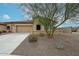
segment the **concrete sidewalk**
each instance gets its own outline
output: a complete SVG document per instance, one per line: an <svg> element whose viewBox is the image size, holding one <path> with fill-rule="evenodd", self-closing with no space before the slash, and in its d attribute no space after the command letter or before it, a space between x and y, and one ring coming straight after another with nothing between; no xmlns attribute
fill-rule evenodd
<svg viewBox="0 0 79 59"><path fill-rule="evenodd" d="M16 46L17 48L19 44L20 46L21 42L31 33L9 33L11 34L1 35L0 38L0 55L8 55L12 53L16 48Z"/></svg>

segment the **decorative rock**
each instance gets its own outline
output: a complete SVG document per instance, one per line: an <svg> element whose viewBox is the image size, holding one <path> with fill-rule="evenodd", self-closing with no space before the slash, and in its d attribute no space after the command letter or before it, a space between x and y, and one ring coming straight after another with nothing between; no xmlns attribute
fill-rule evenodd
<svg viewBox="0 0 79 59"><path fill-rule="evenodd" d="M62 42L60 42L56 44L56 48L59 49L64 49L64 43Z"/></svg>

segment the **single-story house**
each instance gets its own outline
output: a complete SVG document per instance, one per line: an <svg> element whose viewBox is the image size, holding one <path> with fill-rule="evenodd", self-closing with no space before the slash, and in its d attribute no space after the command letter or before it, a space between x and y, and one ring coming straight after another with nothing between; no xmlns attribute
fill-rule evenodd
<svg viewBox="0 0 79 59"><path fill-rule="evenodd" d="M33 22L31 21L17 21L15 22L3 22L4 25L6 25L2 28L1 26L0 28L3 29L4 27L6 31L15 32L31 32L32 30Z"/></svg>
<svg viewBox="0 0 79 59"><path fill-rule="evenodd" d="M45 31L43 25L42 26L39 22L35 21L37 22L33 22L32 20L26 20L28 21L23 21L9 22L4 22L1 24L0 22L0 29L8 31L15 33L16 32L28 32L37 34L41 33L45 33ZM66 29L60 28L55 31L57 32L66 32L70 33L71 31L71 29L69 28L64 28Z"/></svg>
<svg viewBox="0 0 79 59"><path fill-rule="evenodd" d="M0 30L6 30L6 25L1 23L0 24Z"/></svg>

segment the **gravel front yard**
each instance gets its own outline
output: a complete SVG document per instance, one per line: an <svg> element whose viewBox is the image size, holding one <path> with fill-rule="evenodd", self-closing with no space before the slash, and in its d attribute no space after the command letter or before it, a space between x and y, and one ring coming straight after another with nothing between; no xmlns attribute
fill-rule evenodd
<svg viewBox="0 0 79 59"><path fill-rule="evenodd" d="M27 39L26 39L21 43L23 44L21 44L10 54L14 55L18 55L29 56L79 56L79 34L73 34L69 33L71 34L67 33L63 33L61 34L55 34L55 35L54 39L50 39L46 37L38 37L38 42L34 43L29 43ZM63 41L65 46L64 49L56 49L56 43L60 41Z"/></svg>

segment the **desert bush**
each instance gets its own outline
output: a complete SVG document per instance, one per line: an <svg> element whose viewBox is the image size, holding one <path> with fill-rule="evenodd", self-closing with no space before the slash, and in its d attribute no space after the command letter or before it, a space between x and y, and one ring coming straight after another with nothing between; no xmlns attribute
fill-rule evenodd
<svg viewBox="0 0 79 59"><path fill-rule="evenodd" d="M37 38L38 39L36 35L31 34L28 38L28 41L31 42L37 42Z"/></svg>
<svg viewBox="0 0 79 59"><path fill-rule="evenodd" d="M2 33L0 30L0 35Z"/></svg>
<svg viewBox="0 0 79 59"><path fill-rule="evenodd" d="M3 30L0 30L0 34L3 33Z"/></svg>
<svg viewBox="0 0 79 59"><path fill-rule="evenodd" d="M6 33L5 29L4 31L3 29L3 33Z"/></svg>

